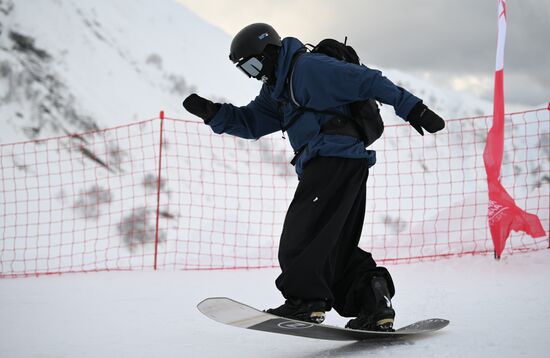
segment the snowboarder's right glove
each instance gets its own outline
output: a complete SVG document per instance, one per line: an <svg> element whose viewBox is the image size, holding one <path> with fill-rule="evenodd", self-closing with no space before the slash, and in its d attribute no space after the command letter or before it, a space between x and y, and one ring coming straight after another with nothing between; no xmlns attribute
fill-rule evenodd
<svg viewBox="0 0 550 358"><path fill-rule="evenodd" d="M408 121L410 125L414 128L423 136L423 128L429 132L434 133L441 130L445 127L445 123L443 119L431 110L425 105L421 101L415 105L411 111L408 116Z"/></svg>
<svg viewBox="0 0 550 358"><path fill-rule="evenodd" d="M193 93L186 98L183 102L184 108L191 113L203 119L206 124L214 117L220 108L221 104L213 102L197 95L198 94Z"/></svg>

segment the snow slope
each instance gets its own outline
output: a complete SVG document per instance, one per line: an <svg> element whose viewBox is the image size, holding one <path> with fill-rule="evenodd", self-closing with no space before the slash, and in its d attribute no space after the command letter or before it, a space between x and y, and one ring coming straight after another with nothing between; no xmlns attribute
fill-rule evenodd
<svg viewBox="0 0 550 358"><path fill-rule="evenodd" d="M227 357L390 357L542 357L547 355L550 345L547 335L550 330L550 310L547 305L550 287L547 275L550 270L550 249L534 253L509 256L498 262L489 257L471 257L418 264L390 266L398 292L393 301L397 311L396 326L402 326L419 319L433 317L449 318L452 323L438 334L416 339L404 339L391 342L330 342L249 331L222 325L202 316L194 306L208 296L228 296L261 308L278 305L282 301L273 284L278 270L186 272L114 272L0 280L0 356L5 357ZM347 320L330 311L326 323L343 325Z"/></svg>
<svg viewBox="0 0 550 358"><path fill-rule="evenodd" d="M115 1L71 0L58 1L2 0L0 6L0 117L3 131L0 135L0 142L10 142L29 137L44 137L99 127L103 128L155 116L163 109L170 113L182 113L181 102L193 90L216 99L223 98L244 105L258 91L259 83L248 81L233 66L228 59L230 36L199 18L176 1L119 0ZM234 91L237 81L239 91Z"/></svg>

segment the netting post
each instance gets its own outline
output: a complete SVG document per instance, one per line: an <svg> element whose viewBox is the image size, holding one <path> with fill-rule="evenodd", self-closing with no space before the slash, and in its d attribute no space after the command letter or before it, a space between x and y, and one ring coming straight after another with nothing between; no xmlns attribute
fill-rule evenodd
<svg viewBox="0 0 550 358"><path fill-rule="evenodd" d="M160 121L160 133L159 152L159 156L157 184L157 199L156 222L155 242L154 263L154 270L157 271L158 246L159 240L159 230L160 208L160 203L161 181L162 160L163 138L164 116L164 111L160 111L159 117Z"/></svg>

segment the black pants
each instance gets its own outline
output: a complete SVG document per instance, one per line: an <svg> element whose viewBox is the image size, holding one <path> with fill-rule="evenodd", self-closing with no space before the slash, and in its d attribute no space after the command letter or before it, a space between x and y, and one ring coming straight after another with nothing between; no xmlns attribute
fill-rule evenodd
<svg viewBox="0 0 550 358"><path fill-rule="evenodd" d="M365 215L366 193L366 182L368 175L367 160L330 157L317 157L307 164L287 213L280 242L279 261L282 272L275 282L285 298L297 298L306 300L323 299L341 315L347 317L357 316L360 310L375 299L370 294L370 279L376 275L386 277L392 297L394 293L393 283L387 269L377 266L370 253L363 251L358 247Z"/></svg>

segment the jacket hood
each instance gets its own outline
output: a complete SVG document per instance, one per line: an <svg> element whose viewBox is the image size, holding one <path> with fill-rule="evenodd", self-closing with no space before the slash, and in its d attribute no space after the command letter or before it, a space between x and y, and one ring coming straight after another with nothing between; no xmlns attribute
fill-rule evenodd
<svg viewBox="0 0 550 358"><path fill-rule="evenodd" d="M293 37L287 37L282 40L282 46L280 50L279 55L277 62L277 67L275 73L276 80L273 91L271 95L272 98L278 101L284 100L285 83L290 71L290 67L293 55L300 49L304 47L303 43L299 40Z"/></svg>

